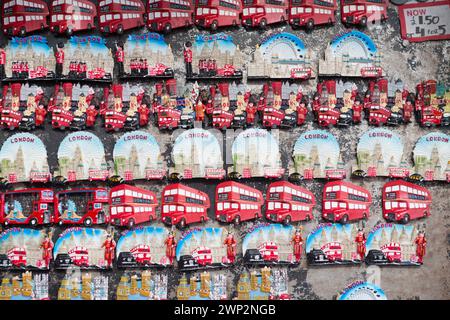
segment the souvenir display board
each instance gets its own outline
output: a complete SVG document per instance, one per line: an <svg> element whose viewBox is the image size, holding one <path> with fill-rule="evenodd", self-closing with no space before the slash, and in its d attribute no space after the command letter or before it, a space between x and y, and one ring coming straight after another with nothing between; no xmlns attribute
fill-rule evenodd
<svg viewBox="0 0 450 320"><path fill-rule="evenodd" d="M381 288L374 284L367 282L360 281L356 281L348 286L343 290L340 293L337 298L337 300L387 300L387 296Z"/></svg>
<svg viewBox="0 0 450 320"><path fill-rule="evenodd" d="M55 69L56 61L52 49L48 44L47 38L39 35L21 38L19 37L15 37L11 39L5 49L5 73L6 79L14 81L17 80L44 80L53 79L55 76Z"/></svg>

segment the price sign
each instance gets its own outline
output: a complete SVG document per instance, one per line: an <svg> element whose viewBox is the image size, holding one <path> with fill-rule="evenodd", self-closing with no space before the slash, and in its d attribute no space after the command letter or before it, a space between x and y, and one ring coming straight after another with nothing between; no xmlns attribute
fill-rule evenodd
<svg viewBox="0 0 450 320"><path fill-rule="evenodd" d="M450 39L450 0L427 3L416 3L403 5L399 7L399 14L401 25L401 34L402 38L413 42L419 42L429 40L439 40Z"/></svg>

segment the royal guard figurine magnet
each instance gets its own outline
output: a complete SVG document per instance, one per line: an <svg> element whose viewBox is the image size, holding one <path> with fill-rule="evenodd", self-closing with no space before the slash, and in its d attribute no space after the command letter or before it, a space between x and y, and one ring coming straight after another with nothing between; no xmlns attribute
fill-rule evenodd
<svg viewBox="0 0 450 320"><path fill-rule="evenodd" d="M54 244L51 239L52 237L52 233L50 230L45 236L44 240L41 244L40 246L42 249L42 257L44 264L45 268L49 268L53 257L52 256Z"/></svg>
<svg viewBox="0 0 450 320"><path fill-rule="evenodd" d="M298 229L296 229L295 233L292 239L293 249L293 253L296 261L299 262L300 262L303 251L303 248L304 240L301 235L302 229L301 225Z"/></svg>

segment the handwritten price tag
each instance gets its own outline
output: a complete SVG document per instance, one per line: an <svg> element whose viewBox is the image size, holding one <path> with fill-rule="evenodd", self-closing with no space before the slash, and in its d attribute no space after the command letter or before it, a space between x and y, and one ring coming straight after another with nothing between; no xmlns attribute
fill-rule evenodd
<svg viewBox="0 0 450 320"><path fill-rule="evenodd" d="M401 25L401 34L402 38L413 42L418 42L430 40L439 40L450 39L450 0L427 3L416 3L403 5L399 7L399 14Z"/></svg>

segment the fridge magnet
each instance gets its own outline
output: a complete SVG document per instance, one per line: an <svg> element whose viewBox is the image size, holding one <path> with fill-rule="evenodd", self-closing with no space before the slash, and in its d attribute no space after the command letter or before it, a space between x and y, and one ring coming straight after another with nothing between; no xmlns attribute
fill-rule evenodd
<svg viewBox="0 0 450 320"><path fill-rule="evenodd" d="M96 27L94 21L96 19L97 15L96 5L88 0L79 0L75 1L67 0L52 0L50 7L50 30L54 33L60 35L64 34L68 36L72 36L74 32L86 31L89 30L94 31Z"/></svg>
<svg viewBox="0 0 450 320"><path fill-rule="evenodd" d="M95 225L105 224L109 222L109 216L108 212L109 202L109 196L108 191L104 188L77 188L56 192L54 201L55 221L59 225L83 225L87 227Z"/></svg>
<svg viewBox="0 0 450 320"><path fill-rule="evenodd" d="M284 268L272 268L265 266L259 270L245 271L241 274L237 286L237 297L233 300L290 300L290 297L288 284L289 280L288 274L288 270Z"/></svg>
<svg viewBox="0 0 450 320"><path fill-rule="evenodd" d="M427 242L424 230L418 230L415 226L409 225L408 226L388 223L382 223L374 227L367 237L367 250L365 262L369 265L383 265L406 266L418 266L423 264L423 259L426 253L426 246Z"/></svg>
<svg viewBox="0 0 450 320"><path fill-rule="evenodd" d="M67 129L74 130L83 130L94 127L99 111L99 103L94 90L92 87L86 85L74 84L69 82L65 82L61 86L56 84L55 89L54 97L49 100L48 111L52 113L51 122L53 128L63 130Z"/></svg>
<svg viewBox="0 0 450 320"><path fill-rule="evenodd" d="M289 179L292 181L308 180L317 178L332 179L336 179L340 180L346 177L345 163L343 162L338 141L332 133L324 130L311 130L302 134L295 143L293 153L293 165L290 169ZM326 150L326 152L319 152L319 150Z"/></svg>
<svg viewBox="0 0 450 320"><path fill-rule="evenodd" d="M42 80L52 80L55 76L54 70L56 62L52 50L48 45L46 37L38 35L21 38L15 37L9 41L5 49L6 55L6 65L5 63L6 80L11 81Z"/></svg>
<svg viewBox="0 0 450 320"><path fill-rule="evenodd" d="M331 222L338 222L345 224L350 221L360 220L362 219L366 220L370 215L370 206L372 202L372 198L370 192L366 189L358 185L345 181L333 181L325 184L323 188L322 209L322 218Z"/></svg>
<svg viewBox="0 0 450 320"><path fill-rule="evenodd" d="M142 86L136 85L132 85L112 84L112 92L109 92L106 104L106 109L103 110L104 120L104 125L107 132L116 132L120 130L136 130L147 125L148 124L151 110L150 98L147 91Z"/></svg>
<svg viewBox="0 0 450 320"><path fill-rule="evenodd" d="M16 1L3 1L1 8L3 15L3 24L2 28L5 35L18 36L24 36L28 33L39 30L43 30L48 27L47 20L49 13L47 2L39 0L30 0L26 2Z"/></svg>
<svg viewBox="0 0 450 320"><path fill-rule="evenodd" d="M223 179L225 175L225 171L223 168L222 148L217 138L214 134L203 129L195 128L183 132L175 139L171 154L174 166L169 168L169 177L172 179L190 179L195 178L218 179Z"/></svg>
<svg viewBox="0 0 450 320"><path fill-rule="evenodd" d="M175 79L169 79L162 83L157 83L155 86L155 92L153 96L152 107L156 124L160 130L172 130L181 127L189 129L193 127L192 107L193 103L191 99L191 93L185 92L182 97L177 98L178 94L177 89L177 84Z"/></svg>
<svg viewBox="0 0 450 320"><path fill-rule="evenodd" d="M288 9L289 3L285 0L279 1L270 1L269 3L263 2L258 3L258 1L242 1L244 6L242 13L242 25L246 28L255 28L266 29L268 25L279 23L283 23L288 20Z"/></svg>
<svg viewBox="0 0 450 320"><path fill-rule="evenodd" d="M250 228L242 241L242 248L244 263L250 265L296 265L300 263L303 247L303 239L301 236L301 229L296 229L292 226L288 226L280 224L276 224L260 223Z"/></svg>
<svg viewBox="0 0 450 320"><path fill-rule="evenodd" d="M1 116L0 125L6 129L12 130L17 129L25 131L30 131L43 126L45 122L47 111L48 100L44 93L43 89L39 86L27 84L23 85L20 83L12 83L9 85L3 85L4 99L3 104L0 104Z"/></svg>
<svg viewBox="0 0 450 320"><path fill-rule="evenodd" d="M239 26L241 22L242 3L238 0L227 0L220 2L203 0L201 1L195 2L194 21L196 26L200 28L209 29L212 31L216 31L219 27L230 26Z"/></svg>
<svg viewBox="0 0 450 320"><path fill-rule="evenodd" d="M103 229L95 228L88 228L72 227L62 232L56 242L53 250L54 264L55 269L59 270L63 270L75 267L86 269L108 269L112 268L112 264L115 257L115 253L116 243L113 238L113 230L109 233Z"/></svg>
<svg viewBox="0 0 450 320"><path fill-rule="evenodd" d="M45 183L51 180L51 176L47 159L47 150L41 139L34 135L29 133L16 133L5 140L0 150L0 175L5 182L10 183L26 182L37 183Z"/></svg>
<svg viewBox="0 0 450 320"><path fill-rule="evenodd" d="M175 9L169 2L156 3L150 2L146 2L146 24L148 29L160 33L168 33L175 29L192 26L194 24L193 20L194 12L194 2L190 0L180 0Z"/></svg>
<svg viewBox="0 0 450 320"><path fill-rule="evenodd" d="M369 88L364 99L364 109L368 117L369 124L377 126L386 125L391 125L393 126L410 122L414 108L412 98L409 93L409 92L401 82L393 83L390 82L386 79L381 79L376 82L372 80L369 84Z"/></svg>
<svg viewBox="0 0 450 320"><path fill-rule="evenodd" d="M186 80L197 80L224 79L241 80L243 75L242 69L244 57L238 45L233 42L233 38L229 35L222 33L211 35L198 35L193 43L190 41L185 42L183 53L186 70Z"/></svg>
<svg viewBox="0 0 450 320"><path fill-rule="evenodd" d="M142 131L131 131L133 132L126 133L116 141L113 151L114 171L114 175L120 177L120 180L127 181L142 179L151 180L162 180L166 175L166 171L164 168L164 164L159 145L155 138L149 133Z"/></svg>
<svg viewBox="0 0 450 320"><path fill-rule="evenodd" d="M174 73L173 69L174 63L174 58L170 44L168 45L162 35L155 33L147 33L143 34L129 35L127 40L121 49L121 43L116 43L116 63L119 68L119 76L123 79L137 79L174 78Z"/></svg>
<svg viewBox="0 0 450 320"><path fill-rule="evenodd" d="M165 274L157 273L153 273L148 270L140 272L126 273L121 276L116 291L116 300L167 300L168 296L168 276Z"/></svg>
<svg viewBox="0 0 450 320"><path fill-rule="evenodd" d="M67 273L61 281L57 293L57 300L108 300L108 289L109 281L108 277L97 272L84 272L76 271L71 273Z"/></svg>
<svg viewBox="0 0 450 320"><path fill-rule="evenodd" d="M297 29L301 27L306 28L306 30L312 30L315 26L322 25L333 25L335 22L335 15L338 8L336 0L326 0L316 4L302 4L301 1L294 1L289 4L289 17L288 15L289 22L293 29Z"/></svg>
<svg viewBox="0 0 450 320"><path fill-rule="evenodd" d="M207 212L210 207L210 200L207 194L199 190L178 183L166 185L162 192L161 217L162 222L170 226L176 226L181 229L185 229L187 225L200 222L203 223L208 220Z"/></svg>
<svg viewBox="0 0 450 320"><path fill-rule="evenodd" d="M295 185L287 181L278 181L271 183L268 187L266 197L266 203L265 210L266 218L271 221L288 225L293 222L308 221L314 219L312 211L316 203L314 194L305 188Z"/></svg>
<svg viewBox="0 0 450 320"><path fill-rule="evenodd" d="M381 55L371 38L365 34L358 31L354 30L347 33L339 35L332 40L325 50L324 58L319 60L319 76L325 76L336 77L334 76L349 77L376 78L384 76L385 72L381 65Z"/></svg>
<svg viewBox="0 0 450 320"><path fill-rule="evenodd" d="M281 156L278 141L271 133L264 129L250 128L240 133L235 139L232 145L232 153L233 165L228 168L228 174L230 178L250 178L254 177L279 178L285 173L281 163Z"/></svg>
<svg viewBox="0 0 450 320"><path fill-rule="evenodd" d="M308 97L303 94L301 85L297 87L294 92L295 84L284 84L280 81L274 81L264 85L262 95L260 96L260 100L256 108L262 117L262 126L269 129L282 128L291 128L302 125L306 118L308 111L307 107L308 101Z"/></svg>
<svg viewBox="0 0 450 320"><path fill-rule="evenodd" d="M172 266L175 257L176 243L174 232L161 227L155 227L145 226L143 227L138 227L132 230L124 231L118 241L116 253L117 257L117 268L137 268L160 267Z"/></svg>
<svg viewBox="0 0 450 320"><path fill-rule="evenodd" d="M49 224L53 222L53 209L54 195L53 190L41 188L30 188L26 189L6 191L0 195L0 223L6 226L11 225L28 225L32 227Z"/></svg>
<svg viewBox="0 0 450 320"><path fill-rule="evenodd" d="M317 226L308 236L306 240L306 252L307 260L309 265L353 265L362 263L364 261L365 245L365 237L362 229L357 227L356 224L349 224L345 225L339 224L325 223Z"/></svg>
<svg viewBox="0 0 450 320"><path fill-rule="evenodd" d="M229 83L219 83L216 89L211 90L214 94L212 97L213 101L212 120L212 126L220 130L225 130L230 128L235 119L234 112L230 110L231 105L230 96L230 88ZM208 110L206 110L208 115ZM205 105L208 106L208 104ZM198 105L197 108L198 111Z"/></svg>
<svg viewBox="0 0 450 320"><path fill-rule="evenodd" d="M383 216L387 221L398 222L406 224L411 220L422 218L425 218L431 215L431 209L432 197L430 191L423 187L401 180L387 182L383 187L382 192L382 206Z"/></svg>
<svg viewBox="0 0 450 320"><path fill-rule="evenodd" d="M450 88L446 88L443 84L433 80L428 80L420 83L416 86L415 110L417 121L420 125L425 127L444 126L450 126Z"/></svg>
<svg viewBox="0 0 450 320"><path fill-rule="evenodd" d="M317 91L313 98L312 107L316 120L321 127L341 126L344 127L351 125L361 123L363 105L358 93L358 88L354 83L331 80L325 80L317 84Z"/></svg>
<svg viewBox="0 0 450 320"><path fill-rule="evenodd" d="M236 241L232 232L228 231L224 228L195 228L184 233L179 240L176 249L176 260L180 271L201 269L206 268L214 268L227 267L233 265L236 259Z"/></svg>
<svg viewBox="0 0 450 320"><path fill-rule="evenodd" d="M184 272L179 279L176 289L176 296L177 300L228 300L227 285L227 275L222 273L215 273L204 271L201 273L192 273L189 278Z"/></svg>
<svg viewBox="0 0 450 320"><path fill-rule="evenodd" d="M65 80L72 81L77 81L106 82L108 83L112 81L114 62L111 51L106 45L105 40L98 36L72 36L65 45L61 42L58 43L55 53L56 61L56 76Z"/></svg>
<svg viewBox="0 0 450 320"><path fill-rule="evenodd" d="M367 27L368 23L386 22L388 16L387 12L388 2L387 0L381 0L368 4L364 1L358 0L355 2L350 2L343 0L341 0L341 16L342 22L347 28L354 26Z"/></svg>
<svg viewBox="0 0 450 320"><path fill-rule="evenodd" d="M232 181L226 181L217 185L216 190L216 219L221 222L232 223L238 225L243 221L258 219L263 216L261 208L264 202L263 194L260 191L249 186Z"/></svg>
<svg viewBox="0 0 450 320"><path fill-rule="evenodd" d="M412 176L413 180L420 180L430 181L441 180L450 182L450 136L441 132L432 132L421 137L416 143L413 151L414 167Z"/></svg>
<svg viewBox="0 0 450 320"><path fill-rule="evenodd" d="M0 286L0 300L49 300L49 275L46 273L33 273L29 271L26 271L18 274L3 274Z"/></svg>
<svg viewBox="0 0 450 320"><path fill-rule="evenodd" d="M105 34L115 34L122 35L124 31L145 26L144 25L145 7L141 0L123 0L103 0L98 2L98 24L101 32Z"/></svg>
<svg viewBox="0 0 450 320"><path fill-rule="evenodd" d="M42 230L11 228L0 234L0 255L1 269L34 269L45 270L49 269L52 259L52 255L53 243L51 239L53 233Z"/></svg>
<svg viewBox="0 0 450 320"><path fill-rule="evenodd" d="M366 177L387 176L391 178L407 178L410 174L410 170L404 156L404 146L401 137L394 132L387 129L377 128L365 132L360 138L357 147L357 163L352 165L353 176Z"/></svg>
<svg viewBox="0 0 450 320"><path fill-rule="evenodd" d="M383 290L379 287L374 284L362 281L355 281L349 285L343 290L339 294L336 300L388 300Z"/></svg>
<svg viewBox="0 0 450 320"><path fill-rule="evenodd" d="M153 192L145 189L123 184L111 188L110 193L110 224L121 227L126 226L130 228L134 227L135 225L150 221L156 220L156 208L158 205L157 195Z"/></svg>
<svg viewBox="0 0 450 320"><path fill-rule="evenodd" d="M106 181L110 175L109 169L105 159L105 153L103 144L97 136L87 131L79 131L67 135L62 141L59 146L57 155L58 159L58 168L54 174L54 180L61 183L68 182L72 182L81 180L98 181Z"/></svg>
<svg viewBox="0 0 450 320"><path fill-rule="evenodd" d="M311 59L311 51L305 47L303 41L296 36L290 33L274 33L263 40L261 44L257 46L253 54L253 58L247 68L248 80L273 79L300 80L307 80L315 77L314 68Z"/></svg>

